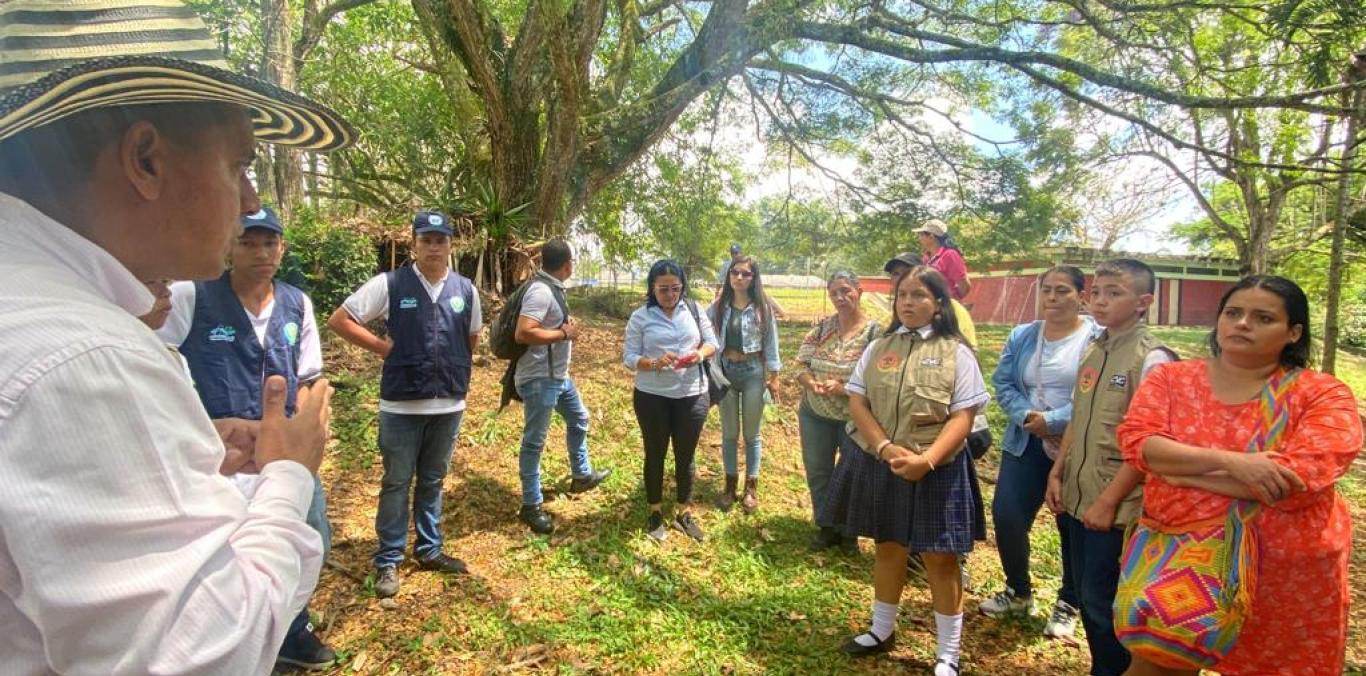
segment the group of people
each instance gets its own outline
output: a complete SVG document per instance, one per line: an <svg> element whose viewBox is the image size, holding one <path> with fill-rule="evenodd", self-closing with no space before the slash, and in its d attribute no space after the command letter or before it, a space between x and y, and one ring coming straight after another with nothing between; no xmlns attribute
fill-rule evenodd
<svg viewBox="0 0 1366 676"><path fill-rule="evenodd" d="M1116 634L1115 607L1128 531L1142 517L1148 528L1172 532L1225 515L1239 499L1262 505L1252 525L1261 544L1250 608L1236 644L1210 667L1225 674L1320 674L1341 672L1346 646L1350 518L1333 482L1347 472L1362 446L1362 424L1351 391L1331 376L1309 370L1310 312L1303 290L1286 278L1256 275L1242 279L1223 296L1209 343L1211 358L1182 361L1149 330L1145 321L1158 279L1142 261L1120 258L1098 264L1089 290L1081 269L1059 265L1040 274L1036 286L1041 318L1012 330L992 378L997 403L1008 418L991 516L1006 587L980 602L979 611L992 617L1033 613L1036 593L1030 571L1030 532L1044 503L1055 513L1063 575L1044 635L1070 638L1080 617L1095 675L1197 673L1160 657L1132 655ZM959 674L964 602L961 559L986 535L986 513L971 453L972 419L990 399L966 327L972 320L955 309L954 283L939 269L898 256L887 263L894 291L892 324L884 330L861 313L859 279L845 272L832 275L826 289L837 312L814 327L800 346L798 381L805 390L798 415L814 520L819 526L811 548L848 547L860 536L875 541L871 624L843 646L856 658L891 650L908 564L918 553L931 594L937 637L935 675ZM1264 432L1262 394L1292 373L1278 445L1259 453L1242 452ZM1137 577L1126 582L1140 593L1164 596L1156 581ZM1172 596L1183 612L1204 607L1185 596Z"/></svg>
<svg viewBox="0 0 1366 676"><path fill-rule="evenodd" d="M258 140L324 153L350 144L356 131L327 107L230 71L203 21L179 3L9 1L0 7L9 42L0 49L0 443L5 476L0 488L0 643L6 673L266 673L274 665L321 668L336 657L310 630L307 607L329 542L324 490L316 475L328 437L332 389L324 375L313 304L303 291L275 279L284 253L284 223L261 204L249 175ZM989 616L1028 611L1034 604L1028 533L1045 502L1057 515L1064 575L1047 633L1065 635L1078 615L1085 628L1094 674L1178 674L1164 661L1130 656L1113 626L1126 525L1175 529L1249 503L1260 547L1252 601L1239 641L1213 668L1223 673L1338 673L1345 648L1351 520L1333 482L1347 471L1363 442L1354 397L1339 380L1308 370L1311 319L1305 294L1290 280L1257 275L1240 281L1222 299L1208 359L1177 361L1143 323L1157 281L1146 264L1121 258L1098 265L1089 292L1079 270L1054 267L1038 280L1043 319L1013 330L992 381L1009 420L992 512L1007 587L980 604ZM901 593L911 561L923 566L934 602L937 676L959 673L963 621L962 557L986 536L986 512L973 457L984 447L982 413L989 400L963 300L971 285L944 223L919 227L924 255L902 254L887 262L894 294L892 323L884 329L861 312L858 277L837 273L826 288L837 313L814 327L798 351L801 436L817 530L812 547L848 547L862 536L876 541L871 624L843 647L857 657L892 648ZM375 583L380 597L397 593L412 512L416 566L458 575L467 565L444 551L440 494L463 413L483 320L477 292L449 265L452 229L446 214L424 210L413 218L413 263L369 279L326 322L343 339L382 357L379 447L385 465L376 516ZM689 299L687 274L671 260L651 266L644 305L628 321L623 361L635 374L633 403L643 438L648 536L664 539L663 465L673 446L677 505L670 526L701 542L705 536L691 507L696 443L711 404L721 407L725 480L720 507L758 510L763 401L779 392L777 327L756 260L738 255L725 267L722 293L705 309ZM565 419L572 492L590 492L610 475L589 461L587 412L569 373L578 326L563 297L574 256L566 242L550 241L516 308L515 340L526 347L508 373L526 414L520 453L521 521L537 533L552 532L539 470L552 409Z"/></svg>

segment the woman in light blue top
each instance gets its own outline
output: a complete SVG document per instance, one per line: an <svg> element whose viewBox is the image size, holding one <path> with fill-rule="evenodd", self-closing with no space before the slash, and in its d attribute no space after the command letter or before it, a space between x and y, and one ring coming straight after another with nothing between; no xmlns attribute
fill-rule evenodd
<svg viewBox="0 0 1366 676"><path fill-rule="evenodd" d="M646 533L652 539L663 540L666 534L662 511L664 461L671 439L674 451L677 511L673 526L699 542L704 539L704 534L690 512L695 451L709 408L707 385L702 373L702 361L711 357L717 349L717 341L708 317L689 299L685 272L674 260L662 260L653 265L647 277L646 305L633 312L627 324L624 351L624 364L635 373L633 405L641 431L645 453L644 475L649 512Z"/></svg>
<svg viewBox="0 0 1366 676"><path fill-rule="evenodd" d="M1085 350L1099 330L1092 318L1079 314L1085 279L1079 268L1060 265L1042 273L1037 284L1044 319L1018 326L1012 331L993 376L997 401L1008 417L998 481L992 507L997 546L1006 579L1006 588L980 604L981 611L990 616L1032 611L1034 605L1030 566L1029 532L1044 500L1048 474L1056 456L1060 438L1072 415L1071 395ZM1063 568L1062 587L1044 633L1051 637L1071 637L1075 628L1078 604L1067 563L1068 543L1060 528Z"/></svg>
<svg viewBox="0 0 1366 676"><path fill-rule="evenodd" d="M717 331L721 354L719 362L730 389L720 403L722 428L722 452L726 484L718 507L727 512L735 502L738 480L737 449L742 430L745 444L746 478L742 507L749 514L757 509L757 485L761 454L760 428L763 415L765 390L776 400L779 393L778 374L781 363L778 348L777 326L763 287L759 267L751 257L742 256L733 260L728 269L728 281L719 297L709 310L710 318Z"/></svg>

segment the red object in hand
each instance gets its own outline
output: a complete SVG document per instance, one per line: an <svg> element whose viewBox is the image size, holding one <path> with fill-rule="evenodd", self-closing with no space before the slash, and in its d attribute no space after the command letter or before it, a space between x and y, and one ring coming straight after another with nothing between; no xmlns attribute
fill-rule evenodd
<svg viewBox="0 0 1366 676"><path fill-rule="evenodd" d="M701 358L697 352L692 352L677 359L674 364L676 368L684 368L696 364Z"/></svg>

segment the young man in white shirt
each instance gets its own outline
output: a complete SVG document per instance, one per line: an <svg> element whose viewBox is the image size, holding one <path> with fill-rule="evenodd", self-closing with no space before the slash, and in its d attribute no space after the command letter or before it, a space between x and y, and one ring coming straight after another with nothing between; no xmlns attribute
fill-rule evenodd
<svg viewBox="0 0 1366 676"><path fill-rule="evenodd" d="M321 376L322 359L312 302L303 291L275 278L285 254L284 227L269 207L241 218L242 229L229 254L230 269L216 280L201 282L178 282L170 287L172 295L169 315L157 333L164 342L177 348L187 364L200 399L211 418L237 418L259 421L261 414L261 390L265 377L278 374L287 380L285 415L293 415L299 386ZM278 663L284 668L323 669L335 662L335 653L312 633L307 606L295 618L281 648ZM322 536L324 559L330 546L331 528L326 515L326 499L321 481L316 476L306 522ZM254 482L238 481L240 486L254 489Z"/></svg>
<svg viewBox="0 0 1366 676"><path fill-rule="evenodd" d="M285 418L284 378L268 379L260 421L211 421L171 353L137 317L150 312L154 299L141 280L214 278L220 273L240 215L261 209L247 175L259 138L321 152L346 146L355 134L334 112L260 81L232 74L203 22L180 3L101 2L97 12L84 3L13 0L0 4L7 42L0 46L0 297L0 464L6 471L0 486L0 650L5 674L94 673L267 674L287 631L315 585L322 557L320 538L303 522L327 433L330 389L324 380L301 389L294 418ZM250 499L223 476L248 465L259 469L261 480Z"/></svg>
<svg viewBox="0 0 1366 676"><path fill-rule="evenodd" d="M442 488L465 408L465 398L482 320L478 294L469 280L450 268L452 229L450 218L438 211L421 211L413 218L413 263L371 278L332 313L327 324L344 339L384 358L379 411L379 442L384 468L376 520L378 547L373 557L378 597L394 597L399 589L398 565L403 562L408 530L408 491L413 487L414 559L420 568L453 574L467 573L466 563L444 554L441 524ZM381 339L364 326L375 319L385 322L388 336Z"/></svg>

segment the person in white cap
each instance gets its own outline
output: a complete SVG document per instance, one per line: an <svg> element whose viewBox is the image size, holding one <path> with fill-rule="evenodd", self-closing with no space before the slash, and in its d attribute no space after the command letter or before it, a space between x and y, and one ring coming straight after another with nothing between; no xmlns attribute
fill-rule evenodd
<svg viewBox="0 0 1366 676"><path fill-rule="evenodd" d="M176 2L10 0L0 7L0 216L0 452L6 479L0 483L0 653L5 674L265 674L271 669L288 628L316 584L321 561L321 538L304 521L326 439L331 390L324 379L300 390L294 417L286 419L284 378L268 379L260 422L211 420L171 354L139 317L153 309L154 297L141 280L218 277L242 215L262 208L247 175L258 139L322 152L349 144L355 132L330 110L258 80L230 73L212 35L193 11ZM262 479L248 499L222 474L257 470Z"/></svg>
<svg viewBox="0 0 1366 676"><path fill-rule="evenodd" d="M915 230L923 252L922 262L940 272L949 282L951 295L955 301L961 301L969 294L971 287L964 259L960 250L949 235L947 225L942 221L934 219L927 221Z"/></svg>

